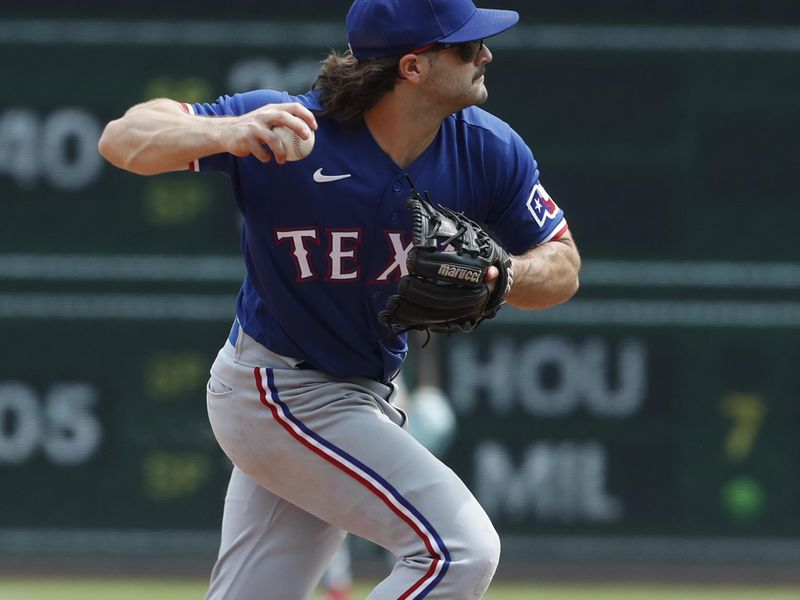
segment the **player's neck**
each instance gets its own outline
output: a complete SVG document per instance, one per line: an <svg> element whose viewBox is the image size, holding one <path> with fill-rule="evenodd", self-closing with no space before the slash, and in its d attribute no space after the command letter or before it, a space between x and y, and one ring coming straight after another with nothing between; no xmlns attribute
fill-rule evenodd
<svg viewBox="0 0 800 600"><path fill-rule="evenodd" d="M365 122L376 143L399 167L405 169L421 155L435 139L441 125L441 119L427 115L416 103L407 101L399 96L390 93L365 114Z"/></svg>

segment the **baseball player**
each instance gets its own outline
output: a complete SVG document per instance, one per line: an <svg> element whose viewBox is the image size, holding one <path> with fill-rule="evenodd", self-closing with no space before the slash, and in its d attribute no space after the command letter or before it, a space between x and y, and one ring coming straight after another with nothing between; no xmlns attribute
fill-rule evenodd
<svg viewBox="0 0 800 600"><path fill-rule="evenodd" d="M393 382L407 351L406 334L392 324L403 321L404 294L409 284L412 235L422 218L412 221L405 201L420 207L424 197L491 227L498 256L478 284L521 309L540 309L568 300L578 288L579 257L562 212L541 185L536 160L521 138L503 121L476 107L487 99L486 74L493 55L486 40L516 25L518 14L512 11L477 9L471 0L355 0L347 14L348 51L327 56L313 90L299 97L272 90L250 91L195 105L163 98L139 104L106 126L98 148L113 165L144 176L181 170L225 172L243 217L242 248L246 274L237 300L234 324L212 367L206 396L210 422L219 444L235 465L225 500L220 548L206 597L211 600L307 600L347 531L387 548L397 559L392 572L371 591L369 599L481 599L498 565L500 540L484 510L460 479L404 429L406 416L392 404ZM287 150L273 128L285 125L304 139L315 133L314 151L303 160L287 162ZM441 273L467 277L474 271L459 267ZM481 244L495 244L464 225ZM437 224L434 204L424 204Z"/></svg>

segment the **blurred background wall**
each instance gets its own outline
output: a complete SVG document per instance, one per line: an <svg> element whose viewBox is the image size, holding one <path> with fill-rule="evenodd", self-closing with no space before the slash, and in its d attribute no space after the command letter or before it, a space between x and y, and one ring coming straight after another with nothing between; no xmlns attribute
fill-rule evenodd
<svg viewBox="0 0 800 600"><path fill-rule="evenodd" d="M523 24L489 43L495 58L488 70L489 109L511 123L533 148L548 190L565 211L585 261L581 292L568 305L536 314L509 310L471 335L440 339L441 378L458 417L459 432L445 460L465 479L499 526L507 561L731 562L794 567L800 564L800 248L795 230L799 221L800 11L795 2L508 1L481 4L520 10ZM221 94L260 87L306 91L326 50L345 47L343 17L349 2L227 0L224 7L186 2L83 2L67 11L62 2L4 0L0 9L0 396L0 558L32 560L68 556L181 557L207 561L214 555L229 465L209 434L203 401L207 369L228 331L241 274L237 215L224 177L177 174L143 179L111 168L96 152L101 127L136 102L162 96L188 101L212 100Z"/></svg>

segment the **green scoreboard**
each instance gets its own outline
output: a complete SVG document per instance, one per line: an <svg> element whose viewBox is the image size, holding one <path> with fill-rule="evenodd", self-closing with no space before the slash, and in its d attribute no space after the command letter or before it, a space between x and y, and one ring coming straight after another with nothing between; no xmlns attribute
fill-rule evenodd
<svg viewBox="0 0 800 600"><path fill-rule="evenodd" d="M462 476L509 540L612 540L617 546L641 540L725 541L730 552L772 541L800 543L800 368L800 249L793 225L800 221L797 137L800 127L800 47L783 42L782 30L626 27L526 26L490 43L495 61L487 68L488 108L510 122L532 146L548 190L565 211L585 261L581 290L573 301L551 310L526 314L508 308L473 334L439 338L441 377L458 419L458 433L445 459ZM101 127L135 103L161 95L187 101L212 100L221 94L260 87L305 91L328 47L343 47L344 32L339 24L19 21L0 28L0 51L5 56L0 107L0 459L0 552L14 552L19 535L41 532L115 531L121 538L143 531L213 532L218 528L229 466L207 426L204 397L207 370L232 321L242 269L238 255L239 219L224 176L181 173L145 179L113 169L96 152Z"/></svg>

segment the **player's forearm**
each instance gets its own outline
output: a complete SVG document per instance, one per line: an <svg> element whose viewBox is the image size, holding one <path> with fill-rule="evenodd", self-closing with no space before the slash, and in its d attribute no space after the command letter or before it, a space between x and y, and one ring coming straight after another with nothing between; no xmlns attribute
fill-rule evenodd
<svg viewBox="0 0 800 600"><path fill-rule="evenodd" d="M541 245L520 256L512 257L514 273L513 286L507 297L507 301L511 305L524 310L542 309L565 302L577 292L579 285L578 275L581 261L576 247L570 235L558 240Z"/></svg>
<svg viewBox="0 0 800 600"><path fill-rule="evenodd" d="M220 123L223 119L201 118L189 115L177 101L158 99L134 106L119 119L112 121L106 126L98 145L99 152L115 166L141 175L149 175L186 169L189 163L198 158L223 151Z"/></svg>

